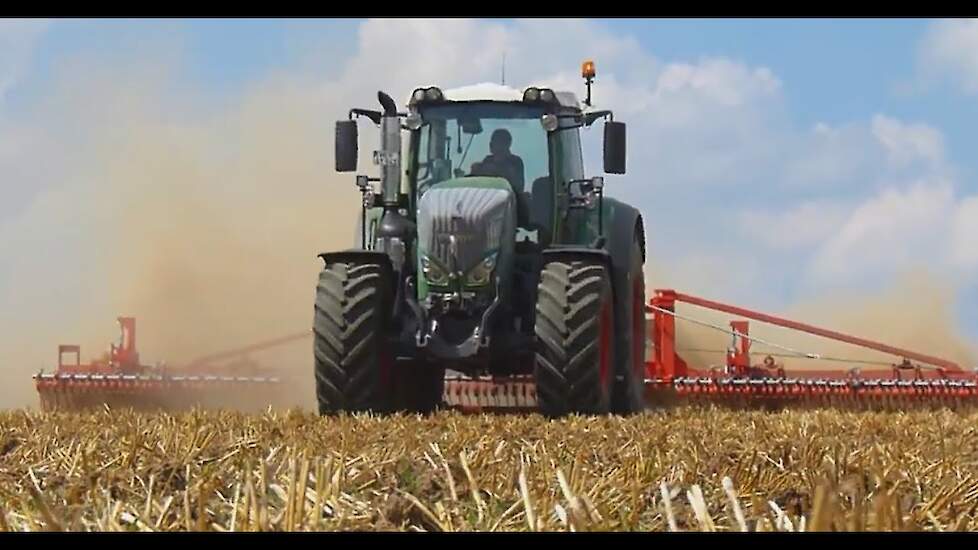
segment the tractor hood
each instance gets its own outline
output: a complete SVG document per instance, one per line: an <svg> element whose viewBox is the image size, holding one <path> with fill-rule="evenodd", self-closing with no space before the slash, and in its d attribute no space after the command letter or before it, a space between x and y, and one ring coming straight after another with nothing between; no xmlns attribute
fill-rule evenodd
<svg viewBox="0 0 978 550"><path fill-rule="evenodd" d="M498 177L462 177L440 182L426 191L419 200L417 216L418 240L422 274L427 261L430 269L441 270L448 276L447 280L438 276L426 277L426 288L444 287L447 291L460 291L466 288L491 286L499 273L507 271L511 259L515 236L516 216L516 196L506 180ZM493 275L488 279L473 275L479 267L492 264Z"/></svg>

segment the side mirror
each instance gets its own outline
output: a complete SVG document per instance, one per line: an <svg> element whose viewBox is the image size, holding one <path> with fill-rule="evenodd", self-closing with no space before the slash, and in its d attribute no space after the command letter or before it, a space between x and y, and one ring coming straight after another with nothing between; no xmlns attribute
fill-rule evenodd
<svg viewBox="0 0 978 550"><path fill-rule="evenodd" d="M337 172L351 172L356 170L358 161L358 130L356 120L344 120L336 122L335 139L335 168Z"/></svg>
<svg viewBox="0 0 978 550"><path fill-rule="evenodd" d="M604 125L604 172L614 174L624 174L626 170L626 125L622 122L607 121Z"/></svg>

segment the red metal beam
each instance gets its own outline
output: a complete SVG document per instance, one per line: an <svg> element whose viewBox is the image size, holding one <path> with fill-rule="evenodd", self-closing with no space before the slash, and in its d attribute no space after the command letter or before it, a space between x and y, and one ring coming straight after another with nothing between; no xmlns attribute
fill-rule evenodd
<svg viewBox="0 0 978 550"><path fill-rule="evenodd" d="M803 323L782 318L686 294L680 293L670 289L655 290L656 295L670 299L775 325L878 351L884 353L942 368L951 373L963 373L964 369L956 363L948 360L904 349Z"/></svg>

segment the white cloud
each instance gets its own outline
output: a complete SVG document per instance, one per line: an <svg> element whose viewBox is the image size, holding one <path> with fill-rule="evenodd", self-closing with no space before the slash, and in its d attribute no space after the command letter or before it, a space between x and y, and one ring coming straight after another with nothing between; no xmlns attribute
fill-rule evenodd
<svg viewBox="0 0 978 550"><path fill-rule="evenodd" d="M781 138L787 142L783 170L777 175L785 188L820 188L822 193L828 193L834 188L860 186L876 172L885 159L878 142L871 134L866 124L859 122L852 122L837 126L819 122L808 132L794 136L789 132Z"/></svg>
<svg viewBox="0 0 978 550"><path fill-rule="evenodd" d="M936 166L944 162L944 146L942 134L937 130L925 124L907 124L893 118L877 114L872 118L872 130L873 134L885 148L892 163L899 167L907 166L915 161L922 160Z"/></svg>
<svg viewBox="0 0 978 550"><path fill-rule="evenodd" d="M817 123L808 134L799 137L785 134L787 160L785 167L787 187L771 191L778 201L789 205L745 209L738 217L740 233L764 247L757 251L760 262L801 267L776 276L788 283L794 276L806 292L819 292L828 287L877 285L907 271L927 266L952 279L965 280L978 266L975 240L971 235L978 234L972 200L960 197L955 191L962 186L954 177L955 169L946 157L943 133L931 126L878 114L866 121L833 126Z"/></svg>
<svg viewBox="0 0 978 550"><path fill-rule="evenodd" d="M644 192L648 181L661 188L726 187L757 184L754 174L769 167L779 154L780 144L775 135L779 132L783 107L779 81L767 70L723 59L704 59L696 63L665 63L657 78L648 85L619 86L607 93L616 110L623 112L623 119L630 124L632 181L643 181Z"/></svg>
<svg viewBox="0 0 978 550"><path fill-rule="evenodd" d="M739 215L741 225L748 237L776 249L794 249L813 246L822 242L843 226L851 209L848 205L838 201L826 200L806 201L797 207L789 208L782 212L769 212L761 210L746 210Z"/></svg>
<svg viewBox="0 0 978 550"><path fill-rule="evenodd" d="M955 205L952 185L947 180L918 181L906 189L887 188L855 209L838 231L827 238L813 260L814 276L832 281L874 274L881 278L896 270L907 269L926 263L945 260L939 255L939 245L948 235L946 222Z"/></svg>
<svg viewBox="0 0 978 550"><path fill-rule="evenodd" d="M760 97L774 95L780 91L781 83L768 68L749 68L739 63L723 58L709 58L696 65L677 63L668 65L663 72L657 84L655 96L661 99L671 95L686 96L691 94L726 107L739 107Z"/></svg>
<svg viewBox="0 0 978 550"><path fill-rule="evenodd" d="M978 19L951 19L934 22L929 26L919 47L919 58L920 70L924 76L931 78L945 78L954 83L967 93L978 93Z"/></svg>
<svg viewBox="0 0 978 550"><path fill-rule="evenodd" d="M784 141L783 169L777 176L786 188L820 188L820 193L843 192L850 196L863 193L881 179L902 181L944 173L949 169L943 135L938 129L920 122L908 122L882 114L876 114L868 120L851 121L834 126L818 122L806 133L785 132L778 138Z"/></svg>

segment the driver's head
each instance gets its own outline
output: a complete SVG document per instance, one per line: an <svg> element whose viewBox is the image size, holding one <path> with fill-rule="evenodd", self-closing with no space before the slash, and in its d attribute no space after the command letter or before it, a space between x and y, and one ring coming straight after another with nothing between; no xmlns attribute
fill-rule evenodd
<svg viewBox="0 0 978 550"><path fill-rule="evenodd" d="M490 142L490 152L494 155L499 155L508 154L512 141L512 137L508 130L504 129L497 129L492 134Z"/></svg>

